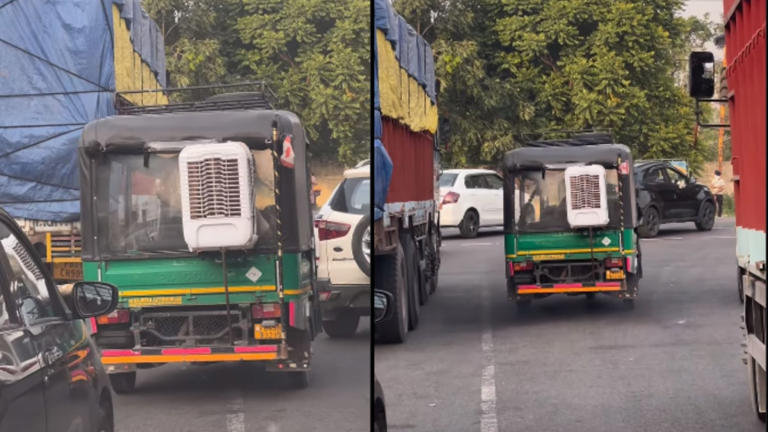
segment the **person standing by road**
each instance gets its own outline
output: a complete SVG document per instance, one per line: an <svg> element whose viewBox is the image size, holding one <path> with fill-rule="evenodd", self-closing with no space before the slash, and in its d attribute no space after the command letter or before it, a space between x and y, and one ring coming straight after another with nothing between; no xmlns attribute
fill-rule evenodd
<svg viewBox="0 0 768 432"><path fill-rule="evenodd" d="M722 217L723 196L725 189L725 181L722 179L720 170L715 170L713 179L710 186L712 192L715 197L717 206L717 213L718 217Z"/></svg>

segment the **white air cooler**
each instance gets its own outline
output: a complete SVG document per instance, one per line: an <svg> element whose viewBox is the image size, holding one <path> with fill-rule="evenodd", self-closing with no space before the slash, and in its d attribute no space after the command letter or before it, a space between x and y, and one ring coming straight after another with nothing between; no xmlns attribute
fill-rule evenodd
<svg viewBox="0 0 768 432"><path fill-rule="evenodd" d="M251 152L243 142L227 142L220 143L198 144L187 146L179 153L179 166L182 200L183 231L185 241L191 251L219 250L225 248L248 248L256 241L253 213L253 161Z"/></svg>
<svg viewBox="0 0 768 432"><path fill-rule="evenodd" d="M603 166L597 165L589 165L585 166L575 166L566 168L565 173L567 218L569 225L573 228L599 227L607 225L609 221L606 192L605 170Z"/></svg>

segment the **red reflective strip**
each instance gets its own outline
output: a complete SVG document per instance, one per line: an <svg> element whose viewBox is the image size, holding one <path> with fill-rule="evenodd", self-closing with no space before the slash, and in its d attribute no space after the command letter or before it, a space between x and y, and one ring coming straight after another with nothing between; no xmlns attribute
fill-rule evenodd
<svg viewBox="0 0 768 432"><path fill-rule="evenodd" d="M539 289L539 286L537 285L519 285L518 287L518 291L522 290Z"/></svg>
<svg viewBox="0 0 768 432"><path fill-rule="evenodd" d="M509 271L509 275L511 276L514 275L514 262L510 262L512 261L508 262Z"/></svg>
<svg viewBox="0 0 768 432"><path fill-rule="evenodd" d="M579 283L572 283L570 284L554 284L553 288L579 288L583 287L583 284Z"/></svg>
<svg viewBox="0 0 768 432"><path fill-rule="evenodd" d="M104 350L100 353L102 357L108 357L129 356L136 356L140 355L140 352L131 350Z"/></svg>
<svg viewBox="0 0 768 432"><path fill-rule="evenodd" d="M627 257L626 260L626 267L627 271L631 271L632 270L631 265L631 257Z"/></svg>
<svg viewBox="0 0 768 432"><path fill-rule="evenodd" d="M294 327L295 323L295 302L291 301L290 303L289 301L289 325Z"/></svg>
<svg viewBox="0 0 768 432"><path fill-rule="evenodd" d="M161 352L162 355L178 355L201 354L211 354L211 348L205 347L201 347L197 348L173 348L163 349Z"/></svg>
<svg viewBox="0 0 768 432"><path fill-rule="evenodd" d="M621 283L619 282L598 282L594 285L600 287L614 287L621 286Z"/></svg>
<svg viewBox="0 0 768 432"><path fill-rule="evenodd" d="M91 328L91 334L96 334L98 330L97 322L95 317L91 317L89 320Z"/></svg>
<svg viewBox="0 0 768 432"><path fill-rule="evenodd" d="M243 353L264 352L277 352L277 345L265 345L263 346L240 346L234 347L234 353Z"/></svg>

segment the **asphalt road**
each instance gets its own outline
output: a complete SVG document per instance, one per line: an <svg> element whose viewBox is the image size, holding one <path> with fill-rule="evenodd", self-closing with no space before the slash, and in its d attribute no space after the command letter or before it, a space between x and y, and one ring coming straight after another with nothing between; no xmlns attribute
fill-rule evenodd
<svg viewBox="0 0 768 432"><path fill-rule="evenodd" d="M139 371L136 392L129 395L115 395L116 431L121 432L176 432L211 431L222 432L252 432L362 431L370 429L370 320L366 318L361 321L356 337L348 339L330 339L324 334L318 336L313 345L313 361L309 387L302 390L290 390L283 386L283 381L253 364L215 364L204 366L194 366L182 364L168 365L153 369Z"/></svg>
<svg viewBox="0 0 768 432"><path fill-rule="evenodd" d="M679 432L684 431L761 431L765 428L751 411L745 367L742 361L740 307L735 284L735 232L732 220L719 220L712 232L698 233L692 223L665 226L657 239L642 240L644 275L634 310L627 310L618 299L600 295L590 302L583 296L553 296L533 302L531 311L521 315L505 298L503 238L499 231L483 233L476 239L461 239L445 231L439 287L422 312L420 327L402 345L375 345L375 372L385 391L389 426L391 431L537 431L609 431Z"/></svg>

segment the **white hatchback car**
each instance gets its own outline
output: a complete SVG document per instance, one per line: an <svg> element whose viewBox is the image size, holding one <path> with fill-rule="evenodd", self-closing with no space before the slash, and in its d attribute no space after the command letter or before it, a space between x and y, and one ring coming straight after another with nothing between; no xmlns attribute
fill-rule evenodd
<svg viewBox="0 0 768 432"><path fill-rule="evenodd" d="M371 293L370 282L371 240L370 196L370 165L364 162L356 167L345 171L343 180L332 193L329 199L318 212L315 218L315 231L319 298L321 302L323 330L331 337L348 337L355 334L361 316L370 316Z"/></svg>
<svg viewBox="0 0 768 432"><path fill-rule="evenodd" d="M453 227L458 227L463 237L475 237L480 227L495 227L503 225L504 213L504 204L503 181L502 177L494 171L482 169L452 169L443 171L439 179L440 195L440 228Z"/></svg>

